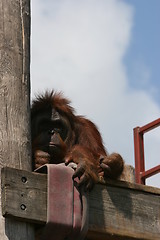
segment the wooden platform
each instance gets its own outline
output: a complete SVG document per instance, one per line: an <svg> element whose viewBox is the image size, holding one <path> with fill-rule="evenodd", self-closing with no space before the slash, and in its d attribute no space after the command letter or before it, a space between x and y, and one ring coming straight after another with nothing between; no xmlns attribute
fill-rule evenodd
<svg viewBox="0 0 160 240"><path fill-rule="evenodd" d="M89 216L89 230L87 236L88 239L107 240L117 240L121 239L125 240L130 239L156 240L160 239L160 189L121 181L107 181L107 183L101 183L96 185L90 193L89 202L90 209ZM46 223L47 195L47 180L46 175L8 168L2 168L2 211L4 216L9 217L13 217L21 219L23 221L27 221L42 224Z"/></svg>

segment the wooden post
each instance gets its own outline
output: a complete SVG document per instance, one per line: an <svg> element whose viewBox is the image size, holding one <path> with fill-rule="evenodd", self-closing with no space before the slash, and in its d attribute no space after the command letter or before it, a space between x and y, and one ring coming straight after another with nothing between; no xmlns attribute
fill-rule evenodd
<svg viewBox="0 0 160 240"><path fill-rule="evenodd" d="M29 102L30 94L30 84L29 80L30 74L30 0L1 0L0 3L0 168L7 166L31 171L31 159L30 136L30 128L29 130L30 123L29 110L30 106ZM8 239L13 240L34 240L34 235L33 226L24 222L19 222L9 218L8 219L4 219L1 214L1 205L0 208L0 239L4 240Z"/></svg>

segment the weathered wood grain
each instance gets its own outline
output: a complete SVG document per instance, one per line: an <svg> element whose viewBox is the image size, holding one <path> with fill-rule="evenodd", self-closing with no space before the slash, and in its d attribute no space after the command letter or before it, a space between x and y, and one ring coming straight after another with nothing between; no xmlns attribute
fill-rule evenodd
<svg viewBox="0 0 160 240"><path fill-rule="evenodd" d="M8 166L22 169L31 170L31 158L29 113L30 88L30 84L29 80L30 76L30 0L1 0L0 3L0 168L4 166ZM1 205L0 208L0 239L3 240L9 239L14 240L30 240L34 239L33 227L28 224L9 219L4 219L1 215Z"/></svg>
<svg viewBox="0 0 160 240"><path fill-rule="evenodd" d="M94 192L90 192L90 227L88 235L91 239L98 239L100 232L101 234L100 239L116 239L114 240L121 239L159 239L160 233L160 193L159 189L147 188L146 187L140 188L138 186L131 184L125 186L122 182L120 185L99 185L95 187ZM128 187L132 185L132 188Z"/></svg>
<svg viewBox="0 0 160 240"><path fill-rule="evenodd" d="M8 215L13 216L17 218L22 218L19 220L27 219L32 222L46 222L47 202L47 193L46 195L47 188L47 177L45 174L41 174L33 173L26 171L15 170L11 168L3 168L2 171L2 215Z"/></svg>
<svg viewBox="0 0 160 240"><path fill-rule="evenodd" d="M112 181L107 180L107 182L98 184L94 187L93 191L90 192L89 203L89 230L87 236L88 239L103 240L133 239L158 240L160 235L160 189L147 186L139 185L132 183L120 181ZM46 175L29 172L7 168L2 170L2 190L3 214L6 216L10 216L20 218L24 221L29 221L42 224L46 223L47 195L47 180ZM23 203L27 207L23 210L20 208Z"/></svg>

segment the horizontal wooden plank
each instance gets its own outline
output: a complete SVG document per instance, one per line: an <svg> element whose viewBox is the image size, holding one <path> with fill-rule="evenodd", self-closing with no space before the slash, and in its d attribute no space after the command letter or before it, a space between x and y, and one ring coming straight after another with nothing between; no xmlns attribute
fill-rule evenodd
<svg viewBox="0 0 160 240"><path fill-rule="evenodd" d="M45 223L47 216L47 176L44 174L39 174L26 171L9 168L2 168L2 212L3 216L13 216L22 220L40 223Z"/></svg>
<svg viewBox="0 0 160 240"><path fill-rule="evenodd" d="M100 239L106 239L106 233L109 237L108 239L117 239L118 236L120 240L121 239L159 239L160 233L160 197L158 193L158 195L152 194L147 191L139 190L140 188L134 189L132 184L132 188L122 187L123 184L119 186L114 185L104 186L99 184L99 185L95 187L94 191L90 193L90 221L89 219L90 227L90 231L89 236L91 236L91 239L98 239L99 233L103 234Z"/></svg>
<svg viewBox="0 0 160 240"><path fill-rule="evenodd" d="M107 183L104 182L96 185L90 193L89 200L89 230L87 236L88 239L114 240L125 239L125 240L129 239L158 240L160 235L160 189L127 182L107 180ZM47 180L46 175L8 168L4 168L2 171L2 210L4 216L10 216L20 218L24 221L28 221L42 224L46 222L47 190Z"/></svg>

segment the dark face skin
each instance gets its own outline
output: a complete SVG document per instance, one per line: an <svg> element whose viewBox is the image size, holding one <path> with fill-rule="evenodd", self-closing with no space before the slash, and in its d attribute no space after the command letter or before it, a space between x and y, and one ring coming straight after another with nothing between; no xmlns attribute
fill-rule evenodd
<svg viewBox="0 0 160 240"><path fill-rule="evenodd" d="M44 158L46 163L46 158L48 163L59 163L64 161L64 157L66 153L67 147L67 141L69 137L69 133L71 130L71 128L68 120L53 109L51 110L53 111L46 111L42 112L38 115L36 117L34 127L35 125L35 129L32 130L34 136L33 137L33 145L32 143L35 162L35 166L37 167L42 164Z"/></svg>

